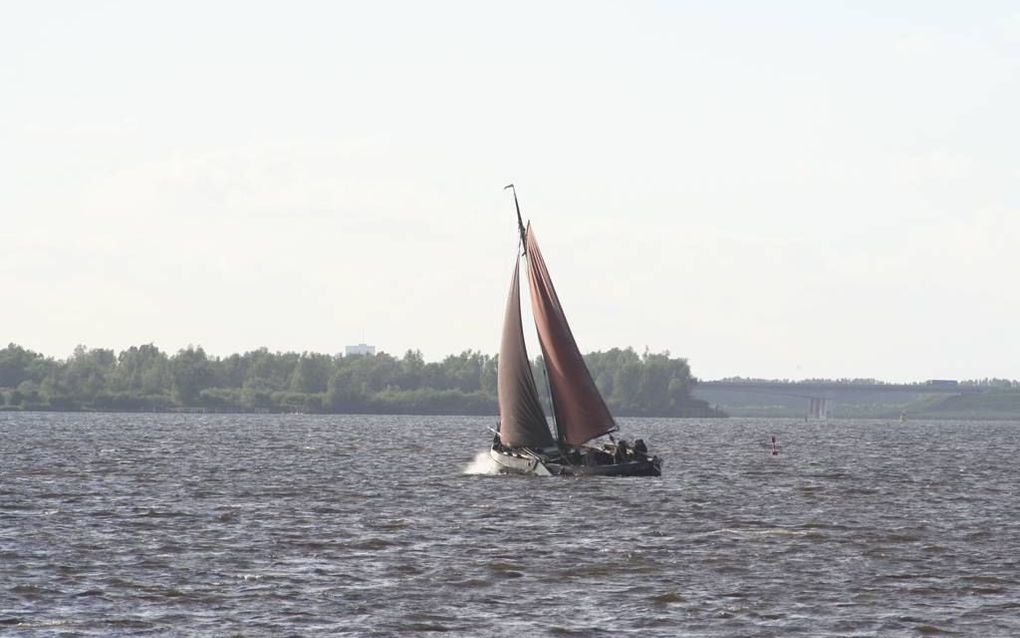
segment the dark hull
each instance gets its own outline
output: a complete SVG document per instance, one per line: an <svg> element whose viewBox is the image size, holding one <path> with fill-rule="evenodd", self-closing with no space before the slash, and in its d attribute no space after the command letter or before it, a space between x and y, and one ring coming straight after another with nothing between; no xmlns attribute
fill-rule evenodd
<svg viewBox="0 0 1020 638"><path fill-rule="evenodd" d="M490 448L490 456L503 473L542 476L661 476L661 459L655 456L642 455L636 458L620 462L597 464L573 463L562 455L552 455L537 453L527 450L502 449Z"/></svg>

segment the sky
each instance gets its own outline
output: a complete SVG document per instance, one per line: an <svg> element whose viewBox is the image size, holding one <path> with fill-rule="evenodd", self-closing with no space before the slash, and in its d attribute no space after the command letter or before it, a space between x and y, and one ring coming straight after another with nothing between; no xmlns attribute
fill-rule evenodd
<svg viewBox="0 0 1020 638"><path fill-rule="evenodd" d="M218 356L250 350L336 352L362 341L398 356L416 348L430 361L469 349L495 354L517 240L510 181L516 184L582 352L623 346L686 357L697 377L931 379L1020 378L1020 7L1010 2L466 2L43 2L0 4L0 339L63 359L79 344L118 350L150 342L171 353L193 343Z"/></svg>

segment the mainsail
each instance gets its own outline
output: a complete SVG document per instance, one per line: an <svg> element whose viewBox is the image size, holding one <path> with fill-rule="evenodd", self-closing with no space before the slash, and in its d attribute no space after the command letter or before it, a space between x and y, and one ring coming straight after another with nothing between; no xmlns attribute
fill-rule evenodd
<svg viewBox="0 0 1020 638"><path fill-rule="evenodd" d="M519 287L519 273L520 261L519 256L514 270L509 297L506 306L498 366L498 396L500 415L499 437L502 443L506 446L540 448L554 445L541 404L526 349L522 326Z"/></svg>
<svg viewBox="0 0 1020 638"><path fill-rule="evenodd" d="M558 434L562 442L571 445L580 445L591 439L614 430L616 425L589 372L572 334L529 222L526 234L526 253L529 265L528 272L533 312L547 370ZM507 341L504 333L504 348Z"/></svg>

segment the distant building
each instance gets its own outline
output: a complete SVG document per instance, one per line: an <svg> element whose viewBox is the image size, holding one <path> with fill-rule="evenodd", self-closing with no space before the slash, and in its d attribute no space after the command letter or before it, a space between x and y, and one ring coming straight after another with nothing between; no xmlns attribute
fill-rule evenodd
<svg viewBox="0 0 1020 638"><path fill-rule="evenodd" d="M362 343L345 346L345 356L358 355L365 355L374 356L376 352L375 346Z"/></svg>
<svg viewBox="0 0 1020 638"><path fill-rule="evenodd" d="M941 388L954 388L959 385L958 381L954 380L936 379L930 379L925 382L925 384L930 387Z"/></svg>

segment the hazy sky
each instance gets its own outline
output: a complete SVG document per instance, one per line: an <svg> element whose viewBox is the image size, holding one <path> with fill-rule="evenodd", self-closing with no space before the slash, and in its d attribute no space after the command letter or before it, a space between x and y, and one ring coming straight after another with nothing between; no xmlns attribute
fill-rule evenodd
<svg viewBox="0 0 1020 638"><path fill-rule="evenodd" d="M630 346L688 357L697 376L939 378L1020 377L1020 7L1013 2L512 2L9 2L0 6L0 338L63 359L77 344L118 349L149 342L171 352L193 343L218 356L253 349L335 352L362 339L396 355L418 347L429 361L470 348L495 353L516 242L512 200L501 187L516 182L582 351Z"/></svg>

